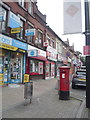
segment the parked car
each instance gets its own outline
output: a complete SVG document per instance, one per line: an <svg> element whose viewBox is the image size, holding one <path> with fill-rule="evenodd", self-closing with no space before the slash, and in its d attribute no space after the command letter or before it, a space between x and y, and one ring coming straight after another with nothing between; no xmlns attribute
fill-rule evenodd
<svg viewBox="0 0 90 120"><path fill-rule="evenodd" d="M78 70L77 69L76 74L73 75L72 82L72 87L73 89L77 87L78 86L86 86L86 70L85 69L83 70Z"/></svg>

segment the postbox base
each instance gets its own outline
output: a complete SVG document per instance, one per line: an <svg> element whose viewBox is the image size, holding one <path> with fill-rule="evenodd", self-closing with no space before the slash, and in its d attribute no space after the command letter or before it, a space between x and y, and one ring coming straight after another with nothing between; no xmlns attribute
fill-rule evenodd
<svg viewBox="0 0 90 120"><path fill-rule="evenodd" d="M69 98L70 94L69 91L59 91L59 99L62 100L69 100L70 96Z"/></svg>

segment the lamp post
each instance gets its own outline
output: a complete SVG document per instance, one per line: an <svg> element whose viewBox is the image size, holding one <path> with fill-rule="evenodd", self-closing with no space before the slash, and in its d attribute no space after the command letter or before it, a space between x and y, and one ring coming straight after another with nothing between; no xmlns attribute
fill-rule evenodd
<svg viewBox="0 0 90 120"><path fill-rule="evenodd" d="M86 107L89 108L90 108L90 55L87 55L86 58ZM87 0L83 1L85 2L85 36L86 42L86 46L90 46L90 21L89 16L90 18L89 13L89 1Z"/></svg>

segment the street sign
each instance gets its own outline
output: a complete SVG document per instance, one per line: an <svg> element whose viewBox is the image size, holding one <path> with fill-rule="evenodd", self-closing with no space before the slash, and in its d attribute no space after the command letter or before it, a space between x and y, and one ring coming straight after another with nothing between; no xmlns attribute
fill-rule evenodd
<svg viewBox="0 0 90 120"><path fill-rule="evenodd" d="M83 46L83 54L86 55L90 55L90 46L89 45L87 46Z"/></svg>
<svg viewBox="0 0 90 120"><path fill-rule="evenodd" d="M20 29L22 28L18 27L20 28L13 28L11 29L11 33L20 33Z"/></svg>

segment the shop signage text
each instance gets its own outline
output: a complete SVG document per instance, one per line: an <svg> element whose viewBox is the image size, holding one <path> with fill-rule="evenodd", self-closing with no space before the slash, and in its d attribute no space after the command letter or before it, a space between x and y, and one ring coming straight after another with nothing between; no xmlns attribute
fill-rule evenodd
<svg viewBox="0 0 90 120"><path fill-rule="evenodd" d="M57 50L49 46L47 48L47 58L54 61L57 61Z"/></svg>
<svg viewBox="0 0 90 120"><path fill-rule="evenodd" d="M0 47L6 49L14 51L15 51L19 48L9 45L5 44L0 42Z"/></svg>
<svg viewBox="0 0 90 120"><path fill-rule="evenodd" d="M11 28L16 28L20 27L20 18L10 11L9 13L9 17L8 26Z"/></svg>
<svg viewBox="0 0 90 120"><path fill-rule="evenodd" d="M25 36L34 36L35 35L35 31L37 30L33 29L26 29L25 32Z"/></svg>
<svg viewBox="0 0 90 120"><path fill-rule="evenodd" d="M25 50L27 50L28 46L27 44L19 41L6 36L2 34L0 34L0 46L3 48L11 50L15 50L14 51L18 48Z"/></svg>
<svg viewBox="0 0 90 120"><path fill-rule="evenodd" d="M1 34L0 35L0 42L1 42L5 44L12 45L12 38L5 36Z"/></svg>
<svg viewBox="0 0 90 120"><path fill-rule="evenodd" d="M12 46L14 46L22 49L27 50L27 44L14 39L12 39Z"/></svg>
<svg viewBox="0 0 90 120"><path fill-rule="evenodd" d="M45 57L46 59L46 52L42 50L37 48L30 45L28 45L28 50L30 50L35 49L33 50L38 50L38 55L41 56Z"/></svg>

